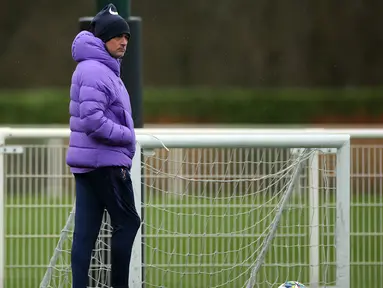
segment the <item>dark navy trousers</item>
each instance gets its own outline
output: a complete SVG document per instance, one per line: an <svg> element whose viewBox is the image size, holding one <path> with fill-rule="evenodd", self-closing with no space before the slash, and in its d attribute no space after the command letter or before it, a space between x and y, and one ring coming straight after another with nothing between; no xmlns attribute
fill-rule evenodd
<svg viewBox="0 0 383 288"><path fill-rule="evenodd" d="M99 232L105 208L110 215L111 223L113 229L111 243L111 284L113 288L129 288L129 268L133 243L141 223L141 221L135 207L134 194L130 174L127 168L119 167L104 167L85 173L75 174L76 190L75 226L74 231L71 255L72 277L72 288L86 288L88 284L88 275L91 257Z"/></svg>

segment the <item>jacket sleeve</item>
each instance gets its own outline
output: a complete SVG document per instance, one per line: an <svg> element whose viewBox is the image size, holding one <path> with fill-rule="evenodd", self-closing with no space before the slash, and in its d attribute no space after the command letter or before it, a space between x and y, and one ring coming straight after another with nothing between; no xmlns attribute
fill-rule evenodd
<svg viewBox="0 0 383 288"><path fill-rule="evenodd" d="M102 141L111 145L115 145L124 146L130 144L132 138L131 131L126 127L116 123L105 116L105 112L108 102L108 97L101 91L95 88L88 86L81 86L79 95L80 109L80 117L86 134L91 137Z"/></svg>

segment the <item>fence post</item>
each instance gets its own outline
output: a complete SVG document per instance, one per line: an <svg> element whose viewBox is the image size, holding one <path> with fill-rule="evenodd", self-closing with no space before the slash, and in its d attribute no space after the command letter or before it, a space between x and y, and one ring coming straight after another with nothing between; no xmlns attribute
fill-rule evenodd
<svg viewBox="0 0 383 288"><path fill-rule="evenodd" d="M0 226L1 224L0 231L0 288L3 288L5 284L4 285L5 279L5 233L6 235L5 229L6 229L4 216L5 218L5 200L4 202L5 197L5 193L4 189L5 185L4 180L5 175L4 166L4 155L2 151L0 151ZM0 133L0 148L3 148L5 144L5 133L1 133L1 130Z"/></svg>
<svg viewBox="0 0 383 288"><path fill-rule="evenodd" d="M316 150L310 158L311 165L309 165L308 173L309 183L309 200L310 218L312 222L309 233L310 253L310 287L319 287L319 273L320 269L319 248L319 188L319 154Z"/></svg>
<svg viewBox="0 0 383 288"><path fill-rule="evenodd" d="M0 284L0 288L5 287L5 258L6 260L5 251L5 237L6 233L5 210L5 192L6 194L5 187L5 174L4 153L20 153L22 149L20 149L17 147L10 148L9 152L5 146L5 141L7 136L10 129L8 128L0 128L0 226Z"/></svg>
<svg viewBox="0 0 383 288"><path fill-rule="evenodd" d="M5 256L6 228L5 214L6 200L6 192L5 185L6 187L5 174L5 167L4 154L18 154L23 153L23 147L19 146L5 146L5 141L7 137L11 135L11 129L7 127L2 127L4 128L0 128L0 226L1 224L0 231L0 288L5 287L6 255Z"/></svg>

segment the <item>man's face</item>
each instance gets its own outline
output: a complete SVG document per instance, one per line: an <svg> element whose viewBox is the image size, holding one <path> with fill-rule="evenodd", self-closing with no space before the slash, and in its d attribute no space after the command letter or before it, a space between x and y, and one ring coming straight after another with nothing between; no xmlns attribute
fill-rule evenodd
<svg viewBox="0 0 383 288"><path fill-rule="evenodd" d="M127 46L128 42L128 36L124 34L123 35L113 38L107 42L105 43L107 49L112 56L117 59L123 57L126 51Z"/></svg>

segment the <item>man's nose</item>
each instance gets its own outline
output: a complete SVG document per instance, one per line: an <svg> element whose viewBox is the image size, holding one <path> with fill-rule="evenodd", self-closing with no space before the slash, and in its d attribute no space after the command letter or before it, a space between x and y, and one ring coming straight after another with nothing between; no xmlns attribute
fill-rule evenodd
<svg viewBox="0 0 383 288"><path fill-rule="evenodd" d="M121 44L124 46L127 46L128 40L124 37L123 36Z"/></svg>

